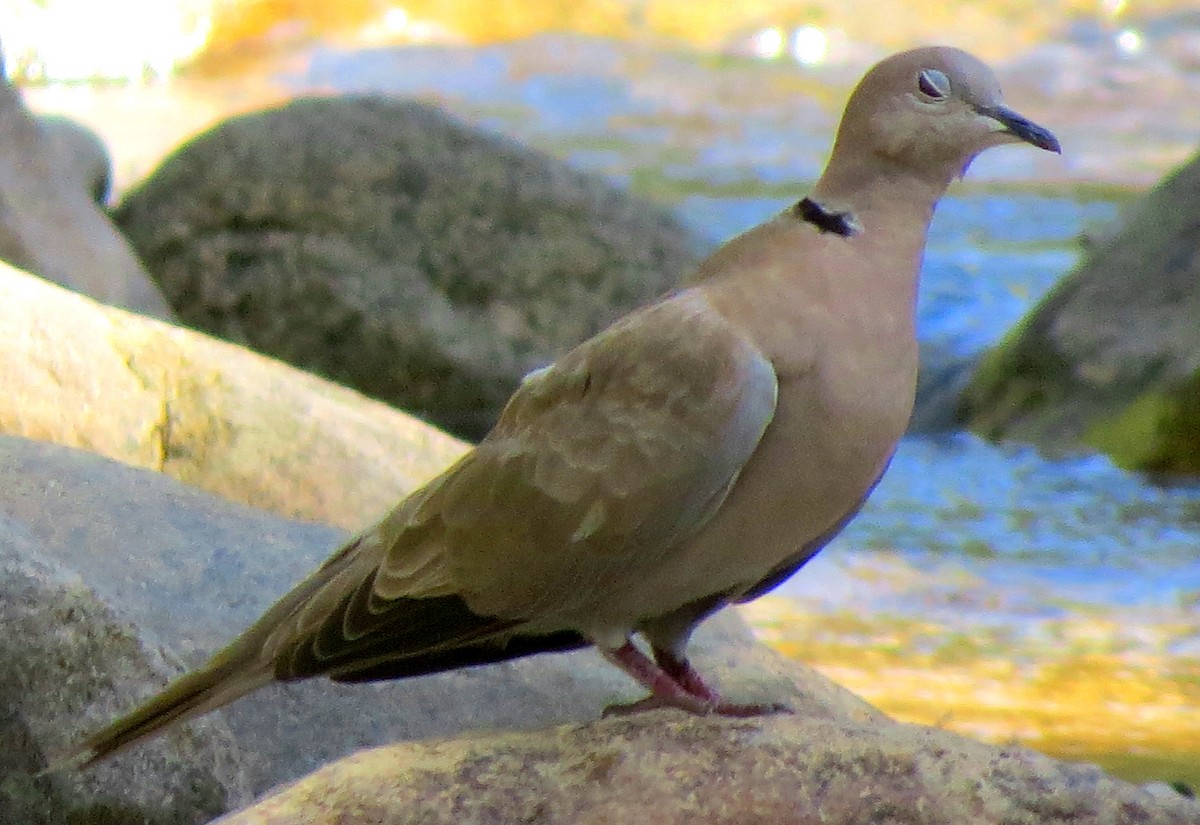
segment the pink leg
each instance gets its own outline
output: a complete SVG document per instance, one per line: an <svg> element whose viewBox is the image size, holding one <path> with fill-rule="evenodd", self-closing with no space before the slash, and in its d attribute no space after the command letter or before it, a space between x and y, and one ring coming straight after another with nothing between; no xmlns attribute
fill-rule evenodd
<svg viewBox="0 0 1200 825"><path fill-rule="evenodd" d="M787 706L781 703L749 703L741 704L724 701L717 690L708 685L687 660L679 657L667 650L653 647L655 659L663 671L668 676L687 692L709 703L712 713L723 716L738 717L749 717L791 712Z"/></svg>
<svg viewBox="0 0 1200 825"><path fill-rule="evenodd" d="M723 701L718 692L706 684L690 663L662 650L654 649L656 664L631 642L627 642L618 649L601 649L602 655L648 689L652 695L632 704L612 706L605 710L605 715L625 714L657 708L673 707L698 715L714 714L737 717L757 716L789 711L785 706L778 704L736 704Z"/></svg>
<svg viewBox="0 0 1200 825"><path fill-rule="evenodd" d="M719 692L707 684L699 674L686 659L679 658L668 651L652 646L655 660L663 671L667 675L688 693L707 700L715 706L722 702Z"/></svg>
<svg viewBox="0 0 1200 825"><path fill-rule="evenodd" d="M604 716L625 714L662 707L676 707L698 715L704 715L711 712L713 704L689 692L631 642L627 641L619 648L613 649L599 648L603 656L649 690L652 694L641 701L626 705L615 705L605 709Z"/></svg>

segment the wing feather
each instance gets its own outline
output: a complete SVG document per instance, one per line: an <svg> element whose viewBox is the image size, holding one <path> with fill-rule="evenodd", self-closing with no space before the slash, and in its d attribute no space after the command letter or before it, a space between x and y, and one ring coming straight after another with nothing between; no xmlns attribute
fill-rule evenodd
<svg viewBox="0 0 1200 825"><path fill-rule="evenodd" d="M461 593L478 612L523 619L574 609L619 583L632 566L649 565L705 523L755 449L774 412L776 378L770 363L695 292L632 315L526 381L513 397L493 431L424 504L444 526L442 554Z"/></svg>
<svg viewBox="0 0 1200 825"><path fill-rule="evenodd" d="M508 403L496 427L478 447L409 499L315 574L324 580L307 585L311 595L275 628L268 643L282 676L329 672L336 678L372 678L372 674L424 672L447 662L492 660L581 642L570 622L555 626L553 617L575 615L675 547L711 515L754 450L774 412L776 378L768 361L696 293L685 293L625 319L526 380ZM534 623L544 641L521 640L522 627ZM449 653L456 649L470 649L465 658Z"/></svg>

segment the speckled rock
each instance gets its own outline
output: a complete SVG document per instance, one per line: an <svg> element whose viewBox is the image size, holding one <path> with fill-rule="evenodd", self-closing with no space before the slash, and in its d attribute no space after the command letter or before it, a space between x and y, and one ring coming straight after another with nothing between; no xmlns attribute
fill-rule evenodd
<svg viewBox="0 0 1200 825"><path fill-rule="evenodd" d="M0 757L0 823L15 825L69 822L64 812L105 805L121 812L110 819L77 819L108 824L198 822L359 749L404 740L456 735L468 731L527 730L597 718L606 705L638 699L640 688L592 651L534 657L508 663L388 683L343 686L320 679L265 688L211 715L119 755L93 771L29 778L55 752L159 688L182 667L196 665L258 617L272 602L336 549L344 534L330 528L282 519L214 498L163 476L58 446L0 435L0 656L0 703L4 741L21 743ZM881 720L879 712L814 672L757 645L735 613L725 613L702 625L695 646L697 663L739 701L786 701L805 717ZM34 793L58 815L41 820L4 817L3 810L27 810ZM42 570L50 584L31 585L30 569Z"/></svg>
<svg viewBox="0 0 1200 825"><path fill-rule="evenodd" d="M696 261L693 238L666 211L625 194L596 176L584 175L543 154L465 124L428 105L377 97L302 100L229 120L180 148L123 200L115 216L184 323L286 360L408 410L465 438L482 436L520 379L630 310L669 289Z"/></svg>
<svg viewBox="0 0 1200 825"><path fill-rule="evenodd" d="M17 89L0 79L0 258L100 301L159 318L171 318L169 308L119 232L112 225L94 197L99 178L107 175L107 157L103 144L80 125L54 118L35 119L25 108Z"/></svg>
<svg viewBox="0 0 1200 825"><path fill-rule="evenodd" d="M945 731L893 723L862 724L847 720L785 715L749 720L695 718L676 711L658 711L630 718L612 719L530 733L401 745L361 753L326 768L242 812L220 820L221 825L408 825L481 825L534 822L567 825L644 822L660 825L762 825L896 823L999 825L1183 825L1200 821L1200 806L1191 800L1161 796L1108 777L1094 767L1058 762L1023 749L987 746Z"/></svg>
<svg viewBox="0 0 1200 825"><path fill-rule="evenodd" d="M960 400L958 417L977 433L990 438L1028 441L1053 452L1083 449L1102 450L1125 468L1172 474L1200 474L1200 323L1200 227L1195 220L1195 204L1200 197L1200 154L1165 179L1125 215L1121 226L1088 250L1083 261L983 361Z"/></svg>
<svg viewBox="0 0 1200 825"><path fill-rule="evenodd" d="M244 769L226 726L215 720L194 725L187 734L175 738L170 749L161 746L146 748L136 759L136 782L129 763L111 762L92 771L36 776L52 752L63 749L82 726L98 724L124 706L124 695L150 691L174 671L151 639L137 637L103 600L87 588L72 569L44 552L44 542L0 504L0 662L0 809L0 821L8 825L49 825L53 823L101 823L111 825L202 822L253 798ZM76 552L92 551L84 544Z"/></svg>

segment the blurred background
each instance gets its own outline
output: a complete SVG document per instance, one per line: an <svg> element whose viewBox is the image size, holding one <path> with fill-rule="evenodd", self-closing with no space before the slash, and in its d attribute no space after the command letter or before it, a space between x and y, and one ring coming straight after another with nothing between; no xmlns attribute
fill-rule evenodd
<svg viewBox="0 0 1200 825"><path fill-rule="evenodd" d="M953 422L954 398L983 353L1017 324L1135 200L1200 146L1200 12L1188 0L982 0L942 5L898 0L569 0L445 0L422 2L283 0L1 0L0 27L6 72L36 112L69 114L102 135L113 158L113 201L145 177L181 142L228 117L305 95L374 92L434 102L471 123L520 140L671 209L710 247L796 199L819 173L848 90L869 65L890 51L928 43L960 45L996 65L1010 105L1058 134L1063 156L1005 148L982 156L940 209L932 232L921 293L922 399L913 431L861 517L806 570L743 612L768 644L815 666L898 718L945 726L993 741L1017 741L1056 755L1094 761L1130 779L1200 782L1200 488L1191 477L1151 478L1088 450L1050 458L1030 446L984 442Z"/></svg>

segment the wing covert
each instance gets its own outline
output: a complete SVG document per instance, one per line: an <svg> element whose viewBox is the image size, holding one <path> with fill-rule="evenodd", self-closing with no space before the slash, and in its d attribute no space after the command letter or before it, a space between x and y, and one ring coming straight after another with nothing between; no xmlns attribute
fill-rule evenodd
<svg viewBox="0 0 1200 825"><path fill-rule="evenodd" d="M632 565L649 564L703 524L720 502L757 445L774 412L777 379L769 361L696 292L687 292L626 318L530 378L514 394L493 431L422 506L425 515L443 524L442 550L453 581L474 609L490 615L523 618L562 611L599 594Z"/></svg>
<svg viewBox="0 0 1200 825"><path fill-rule="evenodd" d="M306 673L350 666L342 663L371 650L372 667L441 655L461 645L495 644L520 633L520 626L577 610L674 548L712 515L754 450L774 413L776 380L772 365L697 294L686 293L626 318L526 380L511 399L495 428L480 445L408 499L324 566L307 585L309 593L272 632L265 646L281 667ZM541 633L580 629L543 627Z"/></svg>

